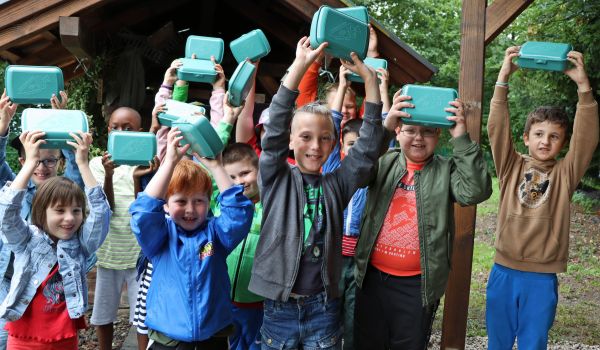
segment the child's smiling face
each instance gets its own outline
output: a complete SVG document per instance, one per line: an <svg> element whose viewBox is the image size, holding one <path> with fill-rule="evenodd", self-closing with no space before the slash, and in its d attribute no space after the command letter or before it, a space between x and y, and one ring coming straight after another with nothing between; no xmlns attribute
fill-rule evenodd
<svg viewBox="0 0 600 350"><path fill-rule="evenodd" d="M178 192L171 195L164 206L164 210L168 213L175 223L185 230L188 231L193 231L202 225L206 219L209 206L209 199L206 193L195 192L188 194Z"/></svg>
<svg viewBox="0 0 600 350"><path fill-rule="evenodd" d="M335 141L335 135L333 123L327 116L305 112L297 112L292 122L290 138L289 148L293 150L297 165L302 173L313 174L320 174L321 167L325 162L333 149Z"/></svg>

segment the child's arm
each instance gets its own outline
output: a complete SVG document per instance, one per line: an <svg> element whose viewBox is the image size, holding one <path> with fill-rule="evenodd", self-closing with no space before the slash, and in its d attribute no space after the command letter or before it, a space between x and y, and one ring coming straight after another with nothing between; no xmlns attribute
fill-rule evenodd
<svg viewBox="0 0 600 350"><path fill-rule="evenodd" d="M231 132L233 125L237 123L238 118L242 112L245 107L245 103L241 106L235 107L231 106L228 101L229 97L229 91L223 97L223 107L224 113L223 117L219 122L215 129L219 137L224 145L227 145L229 143L231 136Z"/></svg>
<svg viewBox="0 0 600 350"><path fill-rule="evenodd" d="M500 181L509 173L513 163L517 159L518 155L514 148L511 136L510 118L509 113L507 97L508 93L508 83L510 76L519 68L512 60L519 55L520 46L509 47L506 51L502 66L500 70L491 103L487 126L489 139L497 175Z"/></svg>
<svg viewBox="0 0 600 350"><path fill-rule="evenodd" d="M190 147L192 145L188 144L182 147L179 147L179 143L183 138L179 129L175 127L176 128L171 128L167 136L167 149L165 157L161 162L161 165L158 170L149 183L144 192L150 196L159 199L165 199L167 188L175 167Z"/></svg>
<svg viewBox="0 0 600 350"><path fill-rule="evenodd" d="M488 172L486 163L479 145L475 142L471 140L466 130L464 114L464 106L461 100L457 99L448 103L453 107L445 108L446 111L455 115L446 118L456 124L448 130L452 137L451 142L454 146L452 159L454 164L451 173L451 179L450 181L451 191L455 200L462 205L472 205L480 203L489 198L492 192L491 183L491 178Z"/></svg>
<svg viewBox="0 0 600 350"><path fill-rule="evenodd" d="M0 100L0 165L0 181L2 185L7 181L12 181L16 175L14 173L6 161L6 145L9 136L8 134L9 126L18 106L17 104L12 103L4 90L4 91Z"/></svg>
<svg viewBox="0 0 600 350"><path fill-rule="evenodd" d="M341 64L339 72L339 85L330 108L332 112L333 121L337 137L337 141L332 152L322 167L322 173L327 173L332 172L340 166L341 162L340 145L342 140L341 129L341 125L343 118L342 114L340 113L346 91L350 85L350 81L346 80L346 74L350 73L349 69L342 65Z"/></svg>
<svg viewBox="0 0 600 350"><path fill-rule="evenodd" d="M288 166L287 160L289 148L289 142L290 122L293 114L294 102L297 96L297 91L298 85L305 71L319 54L323 51L327 44L323 43L318 48L314 50L310 48L310 42L307 37L303 37L297 44L296 53L296 57L276 95L274 96L269 108L270 118L264 125L265 133L262 139L262 151L259 161L260 164L259 169L262 185L272 184L272 180L277 176L278 172Z"/></svg>
<svg viewBox="0 0 600 350"><path fill-rule="evenodd" d="M50 102L52 109L67 109L68 97L65 91L59 91L60 97L61 95L61 99L59 102L59 100L55 94L53 94L50 100Z"/></svg>
<svg viewBox="0 0 600 350"><path fill-rule="evenodd" d="M223 107L223 96L225 93L225 89L226 79L224 71L221 65L216 63L214 56L211 56L211 59L215 66L215 69L217 73L217 78L213 84L213 88L209 102L211 110L210 111L210 122L215 128L219 122L223 117L224 112Z"/></svg>
<svg viewBox="0 0 600 350"><path fill-rule="evenodd" d="M104 152L102 156L102 165L104 169L104 174L103 189L107 197L108 202L109 202L111 210L114 210L115 206L114 198L114 194L113 179L115 165L111 158L112 156L108 152Z"/></svg>
<svg viewBox="0 0 600 350"><path fill-rule="evenodd" d="M336 172L336 178L343 188L344 202L347 203L358 187L364 187L368 182L376 167L383 138L383 130L381 122L381 110L382 106L378 87L376 74L374 70L366 65L357 57L355 53L351 53L353 62L342 60L342 64L360 76L365 83L365 113L357 142L351 149L342 162L341 166Z"/></svg>
<svg viewBox="0 0 600 350"><path fill-rule="evenodd" d="M90 133L77 132L69 134L76 142L69 141L66 143L75 148L75 159L80 170L86 189L86 195L90 209L79 236L79 240L87 256L93 254L101 245L108 234L110 217L112 213L105 195L92 173L89 166L89 148L92 142L92 137Z"/></svg>
<svg viewBox="0 0 600 350"><path fill-rule="evenodd" d="M318 90L318 84L319 70L321 66L321 62L324 58L324 54L321 54L310 66L305 73L302 78L298 88L299 92L296 102L297 108L299 108L309 103L317 100Z"/></svg>
<svg viewBox="0 0 600 350"><path fill-rule="evenodd" d="M391 106L391 102L390 100L388 91L389 87L389 72L383 68L379 68L375 71L379 74L379 81L380 79L379 86L380 94L383 105L382 109L382 113L387 115L389 111Z"/></svg>
<svg viewBox="0 0 600 350"><path fill-rule="evenodd" d="M252 78L252 87L249 92L247 96L242 110L237 120L236 129L236 135L235 139L237 143L238 142L247 143L254 135L254 120L253 116L254 110L255 97L256 77L258 70L259 60L254 64L256 68Z"/></svg>
<svg viewBox="0 0 600 350"><path fill-rule="evenodd" d="M597 145L599 136L598 105L593 96L591 86L585 68L583 55L576 51L572 51L567 54L567 59L573 63L574 67L565 71L565 74L571 78L577 85L579 98L568 152L564 158L570 172L571 188L571 194L583 176L590 163Z"/></svg>

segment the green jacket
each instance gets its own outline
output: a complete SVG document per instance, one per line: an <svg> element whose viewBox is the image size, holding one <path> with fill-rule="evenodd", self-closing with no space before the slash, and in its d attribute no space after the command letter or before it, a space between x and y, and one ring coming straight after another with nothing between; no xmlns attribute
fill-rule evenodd
<svg viewBox="0 0 600 350"><path fill-rule="evenodd" d="M457 202L462 205L474 205L487 199L491 194L491 179L479 145L471 140L468 133L451 141L454 146L452 157L448 158L434 155L421 171L416 171L414 178L415 186L422 276L421 293L423 305L431 305L444 295L450 269L454 229L453 203ZM357 286L361 287L369 264L371 254L395 191L401 178L406 174L406 160L399 148L389 151L380 158L376 175L372 179L369 185L368 197L362 220L361 231L355 254Z"/></svg>
<svg viewBox="0 0 600 350"><path fill-rule="evenodd" d="M253 293L248 290L256 247L260 236L260 230L262 218L262 205L260 201L255 204L254 216L251 227L247 237L231 252L227 259L228 272L231 284L231 297L232 301L240 303L247 303L262 302L264 298Z"/></svg>

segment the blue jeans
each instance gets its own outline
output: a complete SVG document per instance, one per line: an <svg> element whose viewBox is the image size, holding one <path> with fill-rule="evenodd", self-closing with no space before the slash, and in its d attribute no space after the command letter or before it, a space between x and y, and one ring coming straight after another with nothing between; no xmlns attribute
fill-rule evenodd
<svg viewBox="0 0 600 350"><path fill-rule="evenodd" d="M487 287L486 310L486 323L488 335L488 350L511 350L516 336L519 348L527 350L532 349L538 350L547 348L548 333L554 321L558 297L558 286L556 274L552 273L542 273L528 272L511 269L495 263L491 271Z"/></svg>
<svg viewBox="0 0 600 350"><path fill-rule="evenodd" d="M263 350L280 349L294 349L301 348L305 350L328 349L340 350L342 346L341 337L342 333L341 320L341 303L340 298L325 300L325 292L316 295L297 298L289 298L287 302L277 301L266 299L264 303L264 318L261 330Z"/></svg>

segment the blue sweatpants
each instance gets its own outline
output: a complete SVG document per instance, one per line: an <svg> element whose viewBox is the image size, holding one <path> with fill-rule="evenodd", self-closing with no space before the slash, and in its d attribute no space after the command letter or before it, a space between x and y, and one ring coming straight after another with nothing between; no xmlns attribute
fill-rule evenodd
<svg viewBox="0 0 600 350"><path fill-rule="evenodd" d="M543 273L527 272L511 269L498 264L494 264L489 279L487 287L486 310L486 322L488 337L488 350L511 350L516 336L519 350L538 350L547 348L548 333L554 321L558 297L558 284L556 274L552 273Z"/></svg>
<svg viewBox="0 0 600 350"><path fill-rule="evenodd" d="M260 331L263 321L263 308L242 308L232 305L233 317L233 323L235 327L235 334L229 337L230 349L235 350L259 350L261 347L261 336Z"/></svg>

